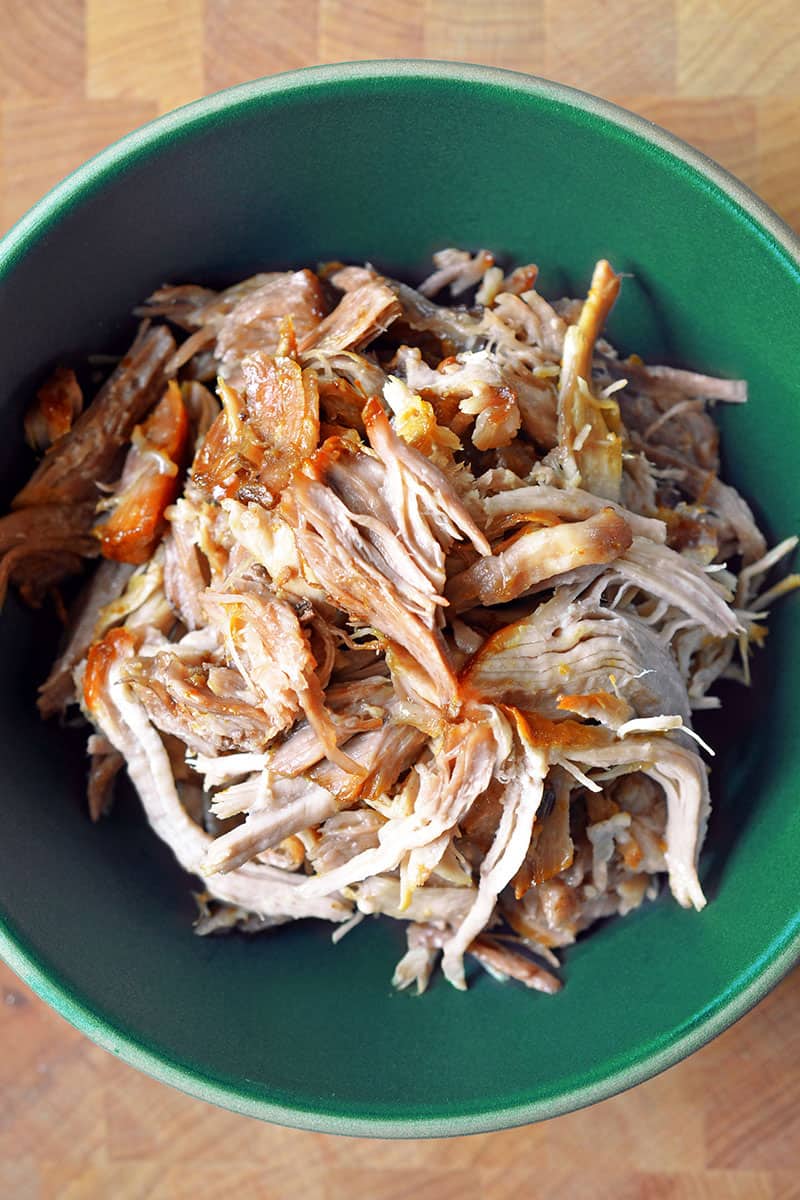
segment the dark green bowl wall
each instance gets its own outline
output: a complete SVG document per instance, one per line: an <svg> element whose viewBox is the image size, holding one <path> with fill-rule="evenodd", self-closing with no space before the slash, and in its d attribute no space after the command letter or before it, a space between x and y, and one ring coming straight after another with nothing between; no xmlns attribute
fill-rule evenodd
<svg viewBox="0 0 800 1200"><path fill-rule="evenodd" d="M403 943L401 929L367 922L334 949L323 926L289 928L256 940L193 938L190 884L143 825L130 798L98 829L84 819L81 748L74 735L41 727L33 709L32 662L40 678L53 636L12 601L0 622L3 834L0 844L0 908L45 968L125 1036L247 1096L350 1118L452 1117L502 1109L590 1084L635 1064L689 1030L778 951L796 921L795 878L800 839L794 779L798 766L791 664L797 664L798 632L789 602L777 619L754 696L728 695L732 707L708 726L724 746L714 779L718 811L705 868L712 902L702 917L664 901L599 930L567 955L564 993L552 1000L479 977L466 997L438 983L423 1001L392 993L388 980ZM102 179L0 277L3 395L0 469L9 493L26 469L18 419L31 383L63 355L120 347L131 332L130 307L162 280L223 281L256 269L334 258L367 260L414 275L438 245L489 246L516 260L540 262L544 293L581 292L600 254L630 273L610 331L626 349L750 379L752 403L724 415L727 472L768 516L774 538L800 529L800 498L793 451L798 442L798 278L789 261L725 198L666 153L564 105L502 87L399 78L325 85L235 105L227 116L205 117ZM755 735L743 735L754 708L761 709Z"/></svg>

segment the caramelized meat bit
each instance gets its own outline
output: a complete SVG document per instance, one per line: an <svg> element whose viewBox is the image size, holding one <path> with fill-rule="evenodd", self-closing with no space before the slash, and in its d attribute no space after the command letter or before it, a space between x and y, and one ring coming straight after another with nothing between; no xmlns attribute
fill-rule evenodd
<svg viewBox="0 0 800 1200"><path fill-rule="evenodd" d="M83 406L83 394L73 370L59 366L38 391L34 402L26 413L24 425L26 441L37 452L44 452L54 443L69 432L75 420L81 413Z"/></svg>
<svg viewBox="0 0 800 1200"><path fill-rule="evenodd" d="M234 498L248 488L261 488L261 495L278 497L302 462L316 449L319 438L319 392L314 370L301 368L294 358L267 355L259 352L248 357L242 363L243 388L241 394L221 380L219 390L222 410L209 430L194 462L192 476L195 485L211 499Z"/></svg>
<svg viewBox="0 0 800 1200"><path fill-rule="evenodd" d="M185 462L189 432L188 418L179 387L173 380L162 398L144 423L133 430L132 443L119 484L110 502L110 516L95 527L103 556L116 561L139 565L148 561L159 543L165 528L165 511L177 496L181 484L180 471Z"/></svg>
<svg viewBox="0 0 800 1200"><path fill-rule="evenodd" d="M576 483L582 482L588 490L608 499L619 500L622 466L622 428L617 401L611 397L597 397L592 390L592 360L594 347L620 289L620 278L603 259L595 268L590 291L576 324L569 327L565 335L558 397L558 436L569 470L574 474Z"/></svg>

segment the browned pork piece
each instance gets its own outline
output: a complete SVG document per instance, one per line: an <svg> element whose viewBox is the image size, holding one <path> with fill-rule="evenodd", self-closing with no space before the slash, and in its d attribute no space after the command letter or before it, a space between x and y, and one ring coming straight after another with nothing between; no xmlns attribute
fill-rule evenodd
<svg viewBox="0 0 800 1200"><path fill-rule="evenodd" d="M103 735L91 734L88 740L87 748L90 758L90 762L87 787L87 795L89 814L93 821L98 821L110 807L116 777L125 765L125 758Z"/></svg>
<svg viewBox="0 0 800 1200"><path fill-rule="evenodd" d="M431 696L444 705L453 704L457 685L435 624L433 614L439 599L429 582L388 528L380 543L360 530L360 524L331 489L305 476L296 481L291 491L290 508L284 497L284 510L293 528L305 571L354 621L370 625L405 648L422 666L428 678Z"/></svg>
<svg viewBox="0 0 800 1200"><path fill-rule="evenodd" d="M489 545L444 476L433 464L397 437L376 401L365 405L366 429L377 458L360 451L353 454L339 443L326 443L286 492L281 506L287 523L291 525L307 576L354 620L369 625L407 651L427 675L431 698L448 709L457 704L455 679L438 628L437 609L446 603L440 593L444 580L445 549L466 535L479 552L487 553ZM335 473L343 454L348 456L349 471L342 476ZM366 472L367 484L359 489L360 472ZM338 481L344 498L329 485Z"/></svg>
<svg viewBox="0 0 800 1200"><path fill-rule="evenodd" d="M381 675L360 680L329 685L325 692L325 703L339 739L344 741L356 734L381 727L392 692L390 681ZM277 775L292 776L303 773L326 757L326 747L311 723L299 723L269 755L269 770Z"/></svg>
<svg viewBox="0 0 800 1200"><path fill-rule="evenodd" d="M103 561L85 588L72 615L70 636L61 654L52 667L46 680L39 689L38 707L43 718L63 711L75 698L73 671L83 658L98 635L97 628L104 608L118 598L123 591L134 569L131 564Z"/></svg>
<svg viewBox="0 0 800 1200"><path fill-rule="evenodd" d="M647 538L656 543L664 543L668 534L664 521L640 515L605 499L577 487L559 488L543 484L534 486L520 486L485 497L483 504L489 536L494 536L518 525L528 522L546 525L558 522L584 521L604 509L611 509L625 521L634 535Z"/></svg>
<svg viewBox="0 0 800 1200"><path fill-rule="evenodd" d="M607 499L619 500L622 469L622 426L617 401L610 397L601 398L592 393L592 361L595 344L619 292L620 279L604 259L595 268L590 291L577 323L569 327L565 335L558 397L558 435L568 479Z"/></svg>
<svg viewBox="0 0 800 1200"><path fill-rule="evenodd" d="M420 292L399 281L383 277L370 268L356 267L346 267L331 274L330 279L332 284L349 295L372 284L379 284L390 291L398 307L389 310L406 325L417 333L430 334L438 338L452 350L472 349L482 336L480 318L464 309L444 307L435 303Z"/></svg>
<svg viewBox="0 0 800 1200"><path fill-rule="evenodd" d="M430 765L417 764L407 786L412 791L414 803L410 813L390 818L380 830L378 847L366 851L324 875L309 879L304 886L310 895L331 894L366 877L398 869L405 855L417 853L404 891L411 893L429 877L444 853L452 831L489 784L499 752L495 730L487 723L470 720L448 729L441 752Z"/></svg>
<svg viewBox="0 0 800 1200"><path fill-rule="evenodd" d="M717 638L741 632L742 627L738 617L730 605L731 596L692 560L665 546L657 545L647 539L636 537L614 566L612 573L619 573L620 577L641 590L680 610Z"/></svg>
<svg viewBox="0 0 800 1200"><path fill-rule="evenodd" d="M258 352L242 362L250 426L261 440L265 448L258 481L276 496L283 490L300 464L316 449L319 439L319 401L317 381L313 371L303 370L293 359L286 357L270 357Z"/></svg>
<svg viewBox="0 0 800 1200"><path fill-rule="evenodd" d="M50 587L80 570L82 558L95 557L101 548L91 533L99 486L108 482L119 465L120 453L137 423L157 399L164 382L163 367L175 344L167 329L142 327L127 356L123 359L87 409L54 440L28 482L11 502L16 512L0 519L0 605L11 578L30 601L39 604ZM76 404L70 399L70 412Z"/></svg>
<svg viewBox="0 0 800 1200"><path fill-rule="evenodd" d="M602 368L613 381L626 380L629 385L618 393L621 415L633 445L640 449L649 461L667 474L674 487L696 505L693 515L717 533L717 553L721 559L740 553L747 562L754 562L765 554L766 543L745 500L730 486L719 479L719 431L706 405L711 402L745 403L748 390L744 381L720 379L669 367L648 366L633 359L620 360L604 354L601 360ZM670 508L665 508L659 513L669 520Z"/></svg>
<svg viewBox="0 0 800 1200"><path fill-rule="evenodd" d="M326 306L320 283L316 275L307 269L270 278L241 298L219 322L216 342L215 355L222 365L222 372L228 379L243 360L253 353L274 353L280 344L282 323L289 319L299 341L310 335L326 315ZM208 308L199 315L210 314Z"/></svg>
<svg viewBox="0 0 800 1200"><path fill-rule="evenodd" d="M339 811L352 805L363 795L381 795L414 763L426 738L418 732L389 722L377 729L354 737L347 743L349 768L345 773L337 764L323 762L305 775L285 776L276 771L275 757L266 759L262 771L218 793L214 801L214 810L221 817L247 812L245 822L217 839L209 851L204 870L228 871L275 846L287 837L319 824ZM378 772L382 786L375 787Z"/></svg>
<svg viewBox="0 0 800 1200"><path fill-rule="evenodd" d="M689 705L685 686L672 655L656 632L636 615L607 608L591 595L575 598L573 590L563 587L526 617L503 628L489 638L461 674L463 688L487 700L512 704L526 711L556 718L564 712L571 696L597 696L609 691L626 702L637 716L649 717L663 713L676 714L689 721Z"/></svg>
<svg viewBox="0 0 800 1200"><path fill-rule="evenodd" d="M701 909L707 904L697 876L697 865L705 834L710 807L707 771L698 754L667 738L650 738L640 734L615 739L609 746L569 748L564 751L562 763L585 769L628 766L641 771L661 787L666 798L668 817L667 821L665 857L672 893L681 905Z"/></svg>
<svg viewBox="0 0 800 1200"><path fill-rule="evenodd" d="M165 528L165 510L176 497L182 482L181 474L186 462L190 432L188 414L179 385L172 379L161 398L143 423L132 430L132 445L128 451L120 478L109 494L98 506L98 512L102 514L94 530L100 542L103 557L140 566L150 561L160 544Z"/></svg>
<svg viewBox="0 0 800 1200"><path fill-rule="evenodd" d="M744 403L748 397L745 381L720 379L670 367L648 366L634 359L617 360L609 356L602 356L602 366L613 380L626 379L627 386L618 393L621 413L627 430L637 442L670 450L688 463L715 474L719 469L719 431L706 406L708 402Z"/></svg>
<svg viewBox="0 0 800 1200"><path fill-rule="evenodd" d="M315 347L299 356L303 366L312 369L316 375L319 389L320 417L329 425L343 429L355 429L362 435L364 431L362 411L365 402L369 397L381 395L387 382L387 376L379 365L363 355L350 351L326 351ZM325 436L334 433L334 429L329 429Z"/></svg>
<svg viewBox="0 0 800 1200"><path fill-rule="evenodd" d="M512 384L511 372L505 371L495 358L486 351L464 354L443 363L436 371L423 361L419 352L403 346L397 355L397 364L410 388L427 399L438 400L438 408L457 405L458 411L476 420L471 435L473 445L481 451L511 445L522 425L518 391Z"/></svg>
<svg viewBox="0 0 800 1200"><path fill-rule="evenodd" d="M520 901L530 889L558 876L571 868L575 860L575 847L570 827L570 809L572 793L576 786L574 778L563 767L550 768L546 781L542 800L536 814L530 842L523 862L512 882L514 902ZM507 904L512 903L509 896Z"/></svg>
<svg viewBox="0 0 800 1200"><path fill-rule="evenodd" d="M218 293L211 289L192 284L182 285L171 285L165 284L150 295L143 304L134 310L134 315L145 318L167 317L180 328L190 330L196 328L197 324L196 314L206 306L217 299Z"/></svg>
<svg viewBox="0 0 800 1200"><path fill-rule="evenodd" d="M182 645L155 644L148 654L130 658L124 669L126 679L149 718L157 728L180 739L190 749L204 755L244 749L260 751L270 742L279 728L272 715L263 710L237 670L227 666L204 645L194 646L190 636Z"/></svg>
<svg viewBox="0 0 800 1200"><path fill-rule="evenodd" d="M83 394L74 371L68 368L58 367L37 393L35 401L27 410L24 423L26 440L33 450L42 453L68 432L83 408Z"/></svg>
<svg viewBox="0 0 800 1200"><path fill-rule="evenodd" d="M164 385L164 366L175 347L174 339L164 326L150 327L144 324L132 346L90 405L80 416L68 432L55 443L13 501L13 508L20 509L44 504L75 503L96 498L98 493L97 485L108 482L112 477L121 450L129 439L134 427L145 415L159 397Z"/></svg>
<svg viewBox="0 0 800 1200"><path fill-rule="evenodd" d="M16 583L25 597L34 603L41 602L49 587L80 570L82 558L97 556L100 547L90 531L95 509L94 499L71 503L45 503L11 513L0 519L0 607L4 601L9 581Z"/></svg>
<svg viewBox="0 0 800 1200"><path fill-rule="evenodd" d="M231 590L207 591L203 598L203 607L224 641L228 661L236 663L246 683L257 698L261 710L273 720L273 735L289 727L302 711L322 744L327 757L345 770L358 770L352 759L340 751L337 744L337 730L325 705L323 688L316 672L317 663L312 652L309 638L301 626L296 613L288 603L245 585Z"/></svg>
<svg viewBox="0 0 800 1200"><path fill-rule="evenodd" d="M278 350L285 321L289 321L297 338L308 335L326 314L326 305L319 279L309 269L295 272L274 272L255 275L219 293L202 288L166 286L156 291L138 312L144 316L162 315L192 333L169 360L169 373L174 373L213 346L213 359L220 373L235 387L241 384L241 361L255 351L274 355Z"/></svg>
<svg viewBox="0 0 800 1200"><path fill-rule="evenodd" d="M204 557L199 544L201 535L198 525L201 518L197 507L185 499L181 499L165 513L169 521L169 528L164 540L164 584L167 597L175 613L190 632L205 625L206 618L202 603L202 597L208 581L203 568Z"/></svg>
<svg viewBox="0 0 800 1200"><path fill-rule="evenodd" d="M458 613L478 604L488 605L504 603L516 599L544 581L557 581L558 577L580 568L609 563L625 552L632 544L631 530L623 518L611 508L606 508L585 520L543 528L531 527L510 538L507 544L496 547L492 555L482 559L451 579L447 591L448 599Z"/></svg>
<svg viewBox="0 0 800 1200"><path fill-rule="evenodd" d="M554 994L559 991L562 985L556 976L539 965L529 958L513 950L510 946L491 937L485 935L473 941L467 952L476 958L498 977L517 979L527 987L548 994Z"/></svg>
<svg viewBox="0 0 800 1200"><path fill-rule="evenodd" d="M537 811L542 800L544 784L548 768L547 756L529 737L525 720L516 720L517 751L512 751L512 762L506 764L500 816L493 839L480 865L477 894L471 907L456 931L443 947L442 968L446 978L458 988L466 987L462 957L490 922L499 896L515 877L525 861Z"/></svg>
<svg viewBox="0 0 800 1200"><path fill-rule="evenodd" d="M754 562L763 556L767 548L766 541L757 526L750 507L734 488L720 480L713 471L698 468L672 451L663 449L660 445L647 445L646 454L659 467L669 470L677 488L700 505L718 529L719 557L740 553L746 564Z"/></svg>
<svg viewBox="0 0 800 1200"><path fill-rule="evenodd" d="M319 437L319 404L317 382L313 371L303 370L293 358L256 352L240 364L245 386L241 395L224 382L219 386L223 409L209 430L192 466L193 485L213 501L236 496L249 487L268 504L284 488L299 465L316 447Z"/></svg>
<svg viewBox="0 0 800 1200"><path fill-rule="evenodd" d="M351 350L358 350L367 345L380 333L386 330L400 314L400 306L392 290L376 278L366 282L345 294L335 309L312 330L299 339L300 350L305 353L313 349L327 353Z"/></svg>
<svg viewBox="0 0 800 1200"><path fill-rule="evenodd" d="M326 789L305 777L281 778L268 781L260 779L252 788L253 806L243 823L218 838L209 848L202 865L203 873L229 872L252 860L258 855L278 845L288 837L320 824L338 810L336 798Z"/></svg>

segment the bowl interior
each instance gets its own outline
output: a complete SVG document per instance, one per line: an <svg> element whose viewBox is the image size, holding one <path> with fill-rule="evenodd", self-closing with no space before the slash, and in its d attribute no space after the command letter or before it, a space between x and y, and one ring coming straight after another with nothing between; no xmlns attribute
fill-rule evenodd
<svg viewBox="0 0 800 1200"><path fill-rule="evenodd" d="M187 1090L253 1114L314 1128L384 1134L466 1132L551 1115L639 1080L692 1048L737 1016L785 969L797 931L796 864L800 848L793 670L800 631L791 599L775 612L753 692L727 690L723 713L704 722L719 750L712 779L715 812L702 872L711 902L703 915L682 911L668 897L594 931L566 954L563 993L551 999L476 974L465 996L437 980L423 1000L392 992L389 978L405 943L400 925L367 921L334 948L328 927L307 923L255 938L198 939L191 934L193 885L147 828L128 793L98 828L84 816L83 737L38 722L33 699L56 643L57 630L10 598L0 621L3 835L0 841L0 905L8 960L66 1015L113 1051ZM131 307L163 280L221 283L260 269L331 259L366 260L408 276L423 270L431 250L445 245L488 246L515 261L538 261L544 294L581 294L599 255L629 273L608 335L623 351L749 379L751 403L722 414L727 475L750 499L774 540L800 529L800 486L794 460L798 437L798 267L784 243L758 225L749 206L626 119L543 84L498 72L386 64L304 73L260 83L179 113L95 160L21 225L0 259L0 336L4 367L0 477L5 501L31 466L20 435L23 403L50 366L88 352L121 349L132 335Z"/></svg>

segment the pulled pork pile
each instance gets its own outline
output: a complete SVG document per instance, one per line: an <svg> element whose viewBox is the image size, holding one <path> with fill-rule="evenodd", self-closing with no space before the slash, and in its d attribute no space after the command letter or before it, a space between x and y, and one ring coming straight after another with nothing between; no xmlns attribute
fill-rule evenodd
<svg viewBox="0 0 800 1200"><path fill-rule="evenodd" d="M467 954L493 974L549 993L558 989L555 952L600 917L627 913L655 894L661 872L681 906L704 907L697 867L709 810L708 776L692 726L693 711L718 705L710 690L719 677L747 680L748 648L763 639L765 610L796 576L766 590L765 576L796 544L793 538L769 552L744 499L719 479L718 438L708 405L745 400L745 384L620 358L600 334L621 282L607 262L597 263L587 300L549 303L535 290L536 266L504 275L490 254L445 250L419 291L360 266L257 275L219 293L195 286L164 286L144 303L138 338L87 408L75 374L61 367L40 390L26 420L26 435L43 459L0 523L0 594L11 580L36 605L89 558L101 560L69 618L66 643L39 695L44 717L79 704L90 725L89 807L95 820L108 808L115 775L126 766L152 826L187 871L204 879L197 930L262 929L307 916L339 923L335 937L375 912L406 921L408 948L393 982L423 990L439 955L446 979L463 989ZM446 306L430 299L447 286L454 295L476 288L469 306Z"/></svg>

